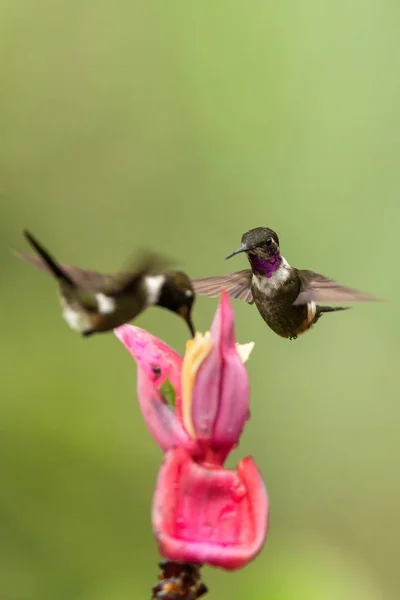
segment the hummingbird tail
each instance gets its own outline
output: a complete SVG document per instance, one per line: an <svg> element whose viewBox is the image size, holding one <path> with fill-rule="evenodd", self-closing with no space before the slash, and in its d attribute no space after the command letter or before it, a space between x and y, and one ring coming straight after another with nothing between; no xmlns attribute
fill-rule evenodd
<svg viewBox="0 0 400 600"><path fill-rule="evenodd" d="M25 237L32 247L35 249L54 276L61 282L63 282L74 288L77 287L75 283L63 269L59 266L55 260L39 243L26 229L23 233Z"/></svg>
<svg viewBox="0 0 400 600"><path fill-rule="evenodd" d="M316 312L319 313L335 312L340 311L346 310L352 308L350 307L344 307L322 306L317 306L316 308Z"/></svg>
<svg viewBox="0 0 400 600"><path fill-rule="evenodd" d="M337 306L339 307L327 306L323 306L317 305L316 308L316 312L314 320L315 324L321 316L325 313L335 312L349 309L352 307L345 307Z"/></svg>

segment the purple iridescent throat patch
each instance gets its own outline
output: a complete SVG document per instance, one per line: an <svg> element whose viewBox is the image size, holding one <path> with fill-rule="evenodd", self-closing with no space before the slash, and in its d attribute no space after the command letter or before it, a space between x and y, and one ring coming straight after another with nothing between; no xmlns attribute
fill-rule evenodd
<svg viewBox="0 0 400 600"><path fill-rule="evenodd" d="M265 277L270 278L274 272L278 269L282 261L282 257L278 254L278 255L273 256L268 259L264 259L258 256L249 255L249 259L252 267L253 272L257 274L267 276Z"/></svg>

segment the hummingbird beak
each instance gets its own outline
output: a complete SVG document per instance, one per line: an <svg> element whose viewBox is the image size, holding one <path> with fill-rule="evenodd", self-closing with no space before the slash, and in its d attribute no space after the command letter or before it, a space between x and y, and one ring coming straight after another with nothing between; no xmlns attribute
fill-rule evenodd
<svg viewBox="0 0 400 600"><path fill-rule="evenodd" d="M186 321L191 333L191 334L194 339L195 335L195 328L192 320L191 317L188 317Z"/></svg>
<svg viewBox="0 0 400 600"><path fill-rule="evenodd" d="M246 244L242 244L241 247L235 250L226 256L225 259L228 259L238 254L243 252L247 252L250 248Z"/></svg>
<svg viewBox="0 0 400 600"><path fill-rule="evenodd" d="M190 311L188 306L182 306L179 310L178 312L183 319L184 319L188 326L192 336L193 338L195 335L195 328L192 320L191 317Z"/></svg>

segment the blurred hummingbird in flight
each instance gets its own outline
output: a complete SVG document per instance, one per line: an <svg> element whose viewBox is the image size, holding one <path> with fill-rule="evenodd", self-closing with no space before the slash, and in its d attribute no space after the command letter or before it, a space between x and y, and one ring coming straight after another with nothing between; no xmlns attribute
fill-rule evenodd
<svg viewBox="0 0 400 600"><path fill-rule="evenodd" d="M177 271L167 271L164 259L152 254L146 255L132 272L109 274L103 274L70 266L60 265L38 241L28 232L24 230L24 236L39 256L29 256L17 253L19 257L52 275L58 282L63 317L71 328L86 337L98 333L110 331L132 320L148 307L157 306L170 310L183 318L194 337L195 331L191 316L195 295L191 281L185 273Z"/></svg>
<svg viewBox="0 0 400 600"><path fill-rule="evenodd" d="M326 313L345 310L350 307L318 305L320 303L374 301L379 300L367 294L344 286L325 276L309 270L298 269L291 266L281 254L278 235L271 229L264 227L259 227L242 234L241 246L226 257L228 259L240 253L246 253L251 268L224 275L194 280L192 282L196 293L213 297L218 296L223 288L231 297L240 299L250 304L254 303L263 319L274 332L283 338L296 339L298 335L307 331Z"/></svg>

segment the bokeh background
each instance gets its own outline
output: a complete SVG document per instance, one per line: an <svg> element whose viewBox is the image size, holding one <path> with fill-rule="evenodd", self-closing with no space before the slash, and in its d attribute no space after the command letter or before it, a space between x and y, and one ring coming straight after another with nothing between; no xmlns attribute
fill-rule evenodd
<svg viewBox="0 0 400 600"><path fill-rule="evenodd" d="M0 428L0 597L4 600L122 600L148 598L157 575L157 552L150 526L150 504L161 455L144 426L135 397L135 364L112 334L84 340L70 331L60 318L54 283L10 255L9 248L28 250L20 231L28 226L62 261L103 270L117 270L131 253L147 246L172 256L195 278L246 267L244 256L225 264L224 256L238 245L243 230L264 224L277 230L287 259L384 298L386 303L358 306L346 313L325 317L314 331L292 343L270 333L253 307L235 302L238 339L257 342L249 367L252 389L252 417L230 465L249 453L255 457L268 486L271 503L270 534L264 550L255 563L236 573L204 569L211 598L291 600L393 600L398 598L400 538L399 276L398 265L400 168L400 4L394 0L321 2L314 0L280 2L221 0L151 2L88 0L0 0L0 30L1 375ZM185 325L166 312L154 309L136 321L183 351L187 333ZM199 331L209 327L216 301L199 297L194 317Z"/></svg>

